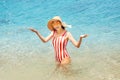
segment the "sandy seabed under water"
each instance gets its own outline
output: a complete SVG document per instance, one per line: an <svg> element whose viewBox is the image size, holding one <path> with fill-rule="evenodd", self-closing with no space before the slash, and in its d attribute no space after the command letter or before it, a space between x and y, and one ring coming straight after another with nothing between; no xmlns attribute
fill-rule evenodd
<svg viewBox="0 0 120 80"><path fill-rule="evenodd" d="M0 61L0 80L120 80L120 55L116 53L117 54L94 54L87 53L83 54L72 54L71 59L72 57L72 62L67 71L62 70L61 68L56 71L55 72L56 65L55 65L53 57L50 57L46 58L45 56L41 57L40 55L32 55L28 57L19 56L15 61L15 59L13 60L9 58L8 59L6 55L6 58L1 56ZM46 55L49 56L50 56L50 54Z"/></svg>

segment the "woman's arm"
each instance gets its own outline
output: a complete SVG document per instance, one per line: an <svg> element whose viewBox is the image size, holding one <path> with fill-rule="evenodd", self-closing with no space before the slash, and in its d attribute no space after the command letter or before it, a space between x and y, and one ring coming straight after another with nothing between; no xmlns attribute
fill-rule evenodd
<svg viewBox="0 0 120 80"><path fill-rule="evenodd" d="M83 35L81 35L79 41L77 41L75 40L70 32L68 32L68 39L72 42L75 47L79 48L81 44L82 40L82 38L84 38L88 36L87 34Z"/></svg>
<svg viewBox="0 0 120 80"><path fill-rule="evenodd" d="M31 29L31 31L36 33L38 37L43 41L41 42L45 42L44 43L49 41L52 37L53 36L53 32L50 32L52 33L45 38L36 30L32 28L29 28L30 31Z"/></svg>

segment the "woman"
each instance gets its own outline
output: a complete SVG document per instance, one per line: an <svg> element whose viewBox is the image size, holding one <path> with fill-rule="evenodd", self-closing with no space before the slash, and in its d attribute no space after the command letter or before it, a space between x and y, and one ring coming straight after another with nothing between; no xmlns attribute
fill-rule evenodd
<svg viewBox="0 0 120 80"><path fill-rule="evenodd" d="M46 42L50 40L51 38L52 40L52 41L55 53L55 58L58 65L65 65L70 63L71 61L70 57L66 49L66 46L69 39L73 44L75 47L79 48L81 44L82 40L82 39L87 37L87 34L83 35L81 35L79 41L76 41L73 37L71 33L65 30L65 26L66 28L67 26L66 24L62 22L61 18L58 16L53 17L51 20L48 21L48 27L50 31L51 29L51 34L45 38L36 30L32 28L30 28L31 31L36 33L40 39L44 42Z"/></svg>

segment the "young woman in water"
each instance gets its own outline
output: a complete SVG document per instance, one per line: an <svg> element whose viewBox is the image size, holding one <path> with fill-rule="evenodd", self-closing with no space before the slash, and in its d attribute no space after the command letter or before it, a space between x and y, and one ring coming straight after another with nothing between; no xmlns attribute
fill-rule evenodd
<svg viewBox="0 0 120 80"><path fill-rule="evenodd" d="M61 66L68 64L72 63L71 62L71 59L66 49L67 43L69 39L73 44L75 47L79 48L81 44L82 40L82 39L87 37L87 34L81 35L79 39L79 41L77 41L73 38L72 34L65 29L67 26L66 24L62 22L61 18L58 16L53 17L51 20L48 21L48 25L47 25L49 30L51 31L51 34L45 38L36 30L32 28L30 28L31 31L36 33L40 39L44 42L48 42L51 38L52 39L52 43L54 48L55 54L55 59L57 63L57 65L60 65L58 66L63 65Z"/></svg>

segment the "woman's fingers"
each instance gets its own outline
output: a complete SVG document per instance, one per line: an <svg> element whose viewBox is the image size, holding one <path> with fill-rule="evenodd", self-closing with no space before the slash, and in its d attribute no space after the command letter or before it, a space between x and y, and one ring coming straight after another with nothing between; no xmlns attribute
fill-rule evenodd
<svg viewBox="0 0 120 80"><path fill-rule="evenodd" d="M81 35L80 37L85 38L89 35L87 34L83 34L85 35Z"/></svg>
<svg viewBox="0 0 120 80"><path fill-rule="evenodd" d="M34 28L30 28L28 29L34 32L38 31L34 29L32 29Z"/></svg>
<svg viewBox="0 0 120 80"><path fill-rule="evenodd" d="M27 29L32 30L34 28L29 28Z"/></svg>
<svg viewBox="0 0 120 80"><path fill-rule="evenodd" d="M87 34L85 34L84 37L85 38L89 35Z"/></svg>

